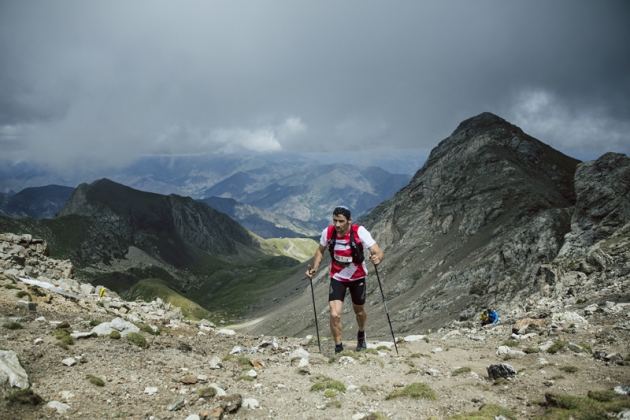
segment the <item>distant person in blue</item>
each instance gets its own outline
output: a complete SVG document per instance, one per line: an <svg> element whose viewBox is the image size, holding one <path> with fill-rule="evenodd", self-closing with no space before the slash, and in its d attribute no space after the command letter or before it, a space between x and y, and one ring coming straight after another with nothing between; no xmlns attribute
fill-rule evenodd
<svg viewBox="0 0 630 420"><path fill-rule="evenodd" d="M498 314L493 306L490 306L490 307L482 312L481 317L482 323L481 321L482 326L490 324L494 324L498 323L499 318Z"/></svg>

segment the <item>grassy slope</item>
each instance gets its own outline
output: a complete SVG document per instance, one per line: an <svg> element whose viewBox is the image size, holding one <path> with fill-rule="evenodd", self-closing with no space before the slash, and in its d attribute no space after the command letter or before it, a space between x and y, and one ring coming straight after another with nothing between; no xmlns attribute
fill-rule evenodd
<svg viewBox="0 0 630 420"><path fill-rule="evenodd" d="M204 318L209 319L213 318L212 314L207 310L203 308L198 304L188 299L180 294L172 288L164 281L158 278L151 278L142 280L134 285L127 293L125 297L130 300L139 298L146 301L150 301L159 297L165 302L170 303L177 307L181 307L184 315L193 320L198 320Z"/></svg>
<svg viewBox="0 0 630 420"><path fill-rule="evenodd" d="M302 262L306 261L312 258L319 244L310 238L272 238L270 239L262 240L260 244L263 251L273 255L279 255L290 257Z"/></svg>

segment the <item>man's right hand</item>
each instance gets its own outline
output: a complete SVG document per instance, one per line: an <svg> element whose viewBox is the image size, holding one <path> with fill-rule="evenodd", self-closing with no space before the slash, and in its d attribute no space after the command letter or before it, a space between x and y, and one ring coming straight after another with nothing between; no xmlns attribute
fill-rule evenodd
<svg viewBox="0 0 630 420"><path fill-rule="evenodd" d="M308 268L306 272L306 276L310 279L312 280L317 271L318 270L313 269L312 270L310 265L308 265Z"/></svg>

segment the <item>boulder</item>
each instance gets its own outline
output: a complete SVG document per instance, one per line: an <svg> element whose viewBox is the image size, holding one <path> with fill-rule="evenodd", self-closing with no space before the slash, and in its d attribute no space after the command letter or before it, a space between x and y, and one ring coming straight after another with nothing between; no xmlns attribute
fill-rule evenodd
<svg viewBox="0 0 630 420"><path fill-rule="evenodd" d="M513 378L516 376L516 372L514 368L508 364L503 363L491 365L486 368L489 376L490 380L494 380L500 378Z"/></svg>
<svg viewBox="0 0 630 420"><path fill-rule="evenodd" d="M30 386L28 376L26 372L20 363L15 352L11 351L0 350L0 384L4 384L8 379L10 386L25 389Z"/></svg>
<svg viewBox="0 0 630 420"><path fill-rule="evenodd" d="M121 336L125 336L131 332L140 332L139 328L130 322L126 321L121 318L116 318L109 322L100 324L92 329L91 332L95 333L100 336L103 335L108 335L115 330L120 332Z"/></svg>

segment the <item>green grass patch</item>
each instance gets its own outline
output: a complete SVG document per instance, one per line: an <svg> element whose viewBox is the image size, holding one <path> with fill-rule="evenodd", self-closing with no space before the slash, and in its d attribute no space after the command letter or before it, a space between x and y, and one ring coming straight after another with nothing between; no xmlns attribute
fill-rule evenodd
<svg viewBox="0 0 630 420"><path fill-rule="evenodd" d="M86 377L90 382L91 383L99 387L103 387L105 386L105 382L100 378L93 375L88 374Z"/></svg>
<svg viewBox="0 0 630 420"><path fill-rule="evenodd" d="M216 389L213 387L205 387L207 388L203 388L198 391L198 397L203 398L207 399L215 397L217 393Z"/></svg>
<svg viewBox="0 0 630 420"><path fill-rule="evenodd" d="M504 378L498 378L493 381L493 385L495 386L506 385L510 384L510 382L508 379Z"/></svg>
<svg viewBox="0 0 630 420"><path fill-rule="evenodd" d="M377 350L373 348L369 348L365 350L361 353L368 354L378 355L378 350Z"/></svg>
<svg viewBox="0 0 630 420"><path fill-rule="evenodd" d="M4 323L3 326L4 328L12 330L22 329L24 328L23 325L17 322L12 321L10 322Z"/></svg>
<svg viewBox="0 0 630 420"><path fill-rule="evenodd" d="M451 376L457 376L463 374L472 372L470 367L462 367L455 370L451 373Z"/></svg>
<svg viewBox="0 0 630 420"><path fill-rule="evenodd" d="M101 324L101 321L95 320L91 320L89 323L89 325L93 327L97 326Z"/></svg>
<svg viewBox="0 0 630 420"><path fill-rule="evenodd" d="M239 375L236 379L237 381L241 380L246 381L254 381L255 379L254 377L247 375Z"/></svg>
<svg viewBox="0 0 630 420"><path fill-rule="evenodd" d="M359 389L364 395L368 393L369 392L377 392L377 389L371 386L365 385L363 385L359 387Z"/></svg>
<svg viewBox="0 0 630 420"><path fill-rule="evenodd" d="M145 338L145 337L138 333L130 332L132 333L129 333L125 336L126 340L138 346L138 347L145 348L147 347L147 342Z"/></svg>
<svg viewBox="0 0 630 420"><path fill-rule="evenodd" d="M428 385L424 383L413 383L401 389L393 391L384 399L389 400L394 398L403 397L408 397L416 399L424 399L435 400L436 396L435 391Z"/></svg>
<svg viewBox="0 0 630 420"><path fill-rule="evenodd" d="M14 286L10 284L6 284L8 285L4 285L4 288L8 289L12 289L19 290L19 287Z"/></svg>
<svg viewBox="0 0 630 420"><path fill-rule="evenodd" d="M568 342L564 341L556 341L547 351L547 353L552 354L556 354L568 344Z"/></svg>
<svg viewBox="0 0 630 420"><path fill-rule="evenodd" d="M120 339L121 337L121 335L119 331L114 330L110 332L109 337L112 339Z"/></svg>
<svg viewBox="0 0 630 420"><path fill-rule="evenodd" d="M406 374L406 375L419 373L419 370L417 369L410 369Z"/></svg>
<svg viewBox="0 0 630 420"><path fill-rule="evenodd" d="M46 294L40 287L34 286L28 286L28 288L35 296L42 297L46 296Z"/></svg>
<svg viewBox="0 0 630 420"><path fill-rule="evenodd" d="M501 416L505 417L506 419L515 420L519 417L512 411L504 407L498 405L492 404L485 404L477 411L461 414L456 415L449 418L451 420L493 420L498 417Z"/></svg>
<svg viewBox="0 0 630 420"><path fill-rule="evenodd" d="M8 404L13 404L18 403L24 405L28 404L36 406L44 402L43 398L37 395L32 389L28 388L16 391L10 394L7 398Z"/></svg>
<svg viewBox="0 0 630 420"><path fill-rule="evenodd" d="M326 389L324 392L324 396L328 398L333 398L337 396L337 391L333 389Z"/></svg>
<svg viewBox="0 0 630 420"><path fill-rule="evenodd" d="M225 355L227 356L223 357L223 361L230 361L242 367L249 367L253 366L250 359L246 356L242 355L234 356L236 355Z"/></svg>
<svg viewBox="0 0 630 420"><path fill-rule="evenodd" d="M21 299L26 298L28 301L32 301L32 297L31 294L25 291L18 291L15 296Z"/></svg>
<svg viewBox="0 0 630 420"><path fill-rule="evenodd" d="M590 392L587 397L572 396L564 394L545 394L545 405L547 409L545 413L537 418L541 420L556 420L572 418L576 420L597 420L609 418L609 413L617 414L625 409L630 408L630 398L626 395L606 393L597 392Z"/></svg>
<svg viewBox="0 0 630 420"><path fill-rule="evenodd" d="M517 347L520 343L519 341L515 340L507 340L503 342L504 347L505 346L512 347Z"/></svg>
<svg viewBox="0 0 630 420"><path fill-rule="evenodd" d="M539 349L535 347L528 347L524 349L523 348L523 352L527 354L531 354L540 353L540 349Z"/></svg>
<svg viewBox="0 0 630 420"><path fill-rule="evenodd" d="M147 325L144 325L141 329L141 331L145 332L151 335L158 336L160 335L162 331L159 325L155 331L151 326Z"/></svg>
<svg viewBox="0 0 630 420"><path fill-rule="evenodd" d="M564 366L559 368L561 370L568 373L574 373L578 372L579 368L575 366Z"/></svg>
<svg viewBox="0 0 630 420"><path fill-rule="evenodd" d="M310 390L311 392L318 391L324 391L329 389L335 390L341 392L345 392L346 388L343 383L328 377L324 377L311 386Z"/></svg>

